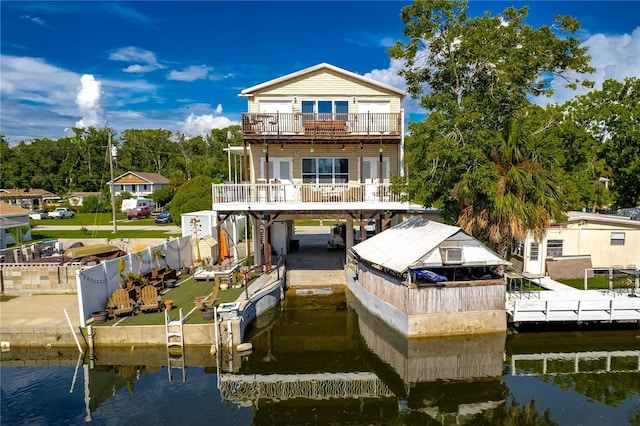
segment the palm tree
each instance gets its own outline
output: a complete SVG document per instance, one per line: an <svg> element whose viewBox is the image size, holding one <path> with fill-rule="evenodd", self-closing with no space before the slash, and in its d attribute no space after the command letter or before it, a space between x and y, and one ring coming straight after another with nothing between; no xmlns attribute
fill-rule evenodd
<svg viewBox="0 0 640 426"><path fill-rule="evenodd" d="M459 226L469 233L484 241L501 256L507 259L515 242L523 241L530 232L536 240L540 240L544 235L552 220L561 220L564 216L561 199L560 176L557 166L558 161L557 145L551 131L554 126L553 120L542 120L535 111L523 114L508 121L503 131L490 134L485 154L489 161L477 169L465 175L454 187L452 194L460 210L458 221Z"/></svg>

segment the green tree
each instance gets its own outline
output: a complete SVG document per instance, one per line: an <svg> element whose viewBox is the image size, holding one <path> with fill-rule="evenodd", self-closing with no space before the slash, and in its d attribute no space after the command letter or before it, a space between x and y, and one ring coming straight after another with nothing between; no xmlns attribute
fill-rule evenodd
<svg viewBox="0 0 640 426"><path fill-rule="evenodd" d="M164 129L147 129L143 130L135 129L127 129L122 132L120 138L121 143L118 153L118 160L119 168L126 170L151 172L162 174L166 165L169 163L170 159L178 153L176 145L172 141L172 132Z"/></svg>
<svg viewBox="0 0 640 426"><path fill-rule="evenodd" d="M457 222L468 231L476 233L504 256L513 241L529 231L538 232L540 226L552 219L562 219L557 195L570 189L562 186L566 179L558 168L560 152L553 150L548 154L535 149L535 142L551 146L556 123L531 105L531 96L552 95L554 86L549 76L557 76L569 88L580 84L591 86L590 82L566 77L570 72L583 73L591 72L585 48L579 47L579 40L570 36L579 28L579 23L571 17L557 17L555 27L545 26L535 29L524 23L528 9L507 8L500 15L471 18L466 13L467 1L417 1L403 8L401 15L407 27L402 31L408 42L398 41L389 51L391 58L405 61L405 68L398 73L405 78L409 92L429 112L426 120L410 124L411 137L407 139L407 180L404 188L410 198L427 206L441 207L448 222ZM473 220L472 215L479 213L484 216Z"/></svg>
<svg viewBox="0 0 640 426"><path fill-rule="evenodd" d="M603 184L598 181L599 177L609 178L616 207L628 207L640 205L640 78L626 78L623 83L612 79L604 81L602 89L578 97L564 106L567 119L593 139L590 147L594 157L590 163L593 170L592 179L594 188L602 192Z"/></svg>
<svg viewBox="0 0 640 426"><path fill-rule="evenodd" d="M181 224L181 214L191 212L202 210L209 210L212 206L212 189L213 179L206 176L198 176L184 183L176 193L171 202L170 213L174 221L179 225Z"/></svg>

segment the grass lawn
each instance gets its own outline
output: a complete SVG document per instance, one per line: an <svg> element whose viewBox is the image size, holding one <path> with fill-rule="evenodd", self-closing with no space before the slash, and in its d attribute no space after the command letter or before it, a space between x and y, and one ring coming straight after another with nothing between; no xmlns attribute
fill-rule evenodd
<svg viewBox="0 0 640 426"><path fill-rule="evenodd" d="M178 281L178 286L167 290L161 297L163 301L167 299L173 300L173 308L170 312L171 319L179 319L179 309L182 308L185 316L195 307L194 298L210 295L213 289L213 281L198 281L190 277ZM112 326L119 321L119 326L147 325L164 325L164 311L159 312L151 312L129 316L125 316L109 320L102 324L95 324L96 327L105 326ZM218 303L234 302L244 290L244 288L232 289L218 291ZM200 311L196 310L191 316L187 318L186 324L200 324L210 322L203 320Z"/></svg>
<svg viewBox="0 0 640 426"><path fill-rule="evenodd" d="M59 239L76 239L99 238L113 239L120 238L157 238L180 237L182 233L172 233L168 234L160 230L127 230L119 227L118 232L114 234L107 228L97 231L93 231L85 229L75 230L38 230L37 228L32 230L32 240L28 243L46 240Z"/></svg>
<svg viewBox="0 0 640 426"><path fill-rule="evenodd" d="M609 290L609 278L606 276L596 276L587 279L587 290ZM584 278L577 279L557 279L558 282L582 290L584 289ZM627 276L614 276L612 285L614 289L617 288L627 288Z"/></svg>

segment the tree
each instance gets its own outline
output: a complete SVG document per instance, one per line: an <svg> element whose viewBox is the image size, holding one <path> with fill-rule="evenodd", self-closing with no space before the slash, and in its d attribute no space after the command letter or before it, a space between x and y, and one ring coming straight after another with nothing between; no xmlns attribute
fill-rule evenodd
<svg viewBox="0 0 640 426"><path fill-rule="evenodd" d="M458 222L469 232L479 232L488 244L503 254L515 239L530 231L538 232L539 226L549 220L562 218L557 199L558 191L565 192L564 177L557 167L559 160L536 150L534 141L550 143L556 123L531 106L531 96L552 95L555 82L549 76L560 78L567 87L592 84L567 75L591 72L585 48L579 47L579 40L570 36L579 28L579 23L571 17L557 17L555 27L545 26L535 29L524 23L528 9L507 8L501 15L472 18L466 14L467 1L417 1L403 8L401 15L407 27L402 31L408 42L398 41L389 51L391 58L405 61L405 68L398 73L405 78L409 92L429 112L426 120L410 124L411 137L407 139L407 178L404 189L410 198L425 205L441 207L447 222ZM473 220L471 215L483 211L484 219ZM545 211L535 208L536 201L545 201L540 204ZM549 164L555 168L542 173Z"/></svg>
<svg viewBox="0 0 640 426"><path fill-rule="evenodd" d="M173 198L170 209L170 213L174 221L179 225L181 224L181 214L195 211L211 209L212 204L212 189L213 179L206 176L198 176L183 184Z"/></svg>
<svg viewBox="0 0 640 426"><path fill-rule="evenodd" d="M560 156L557 141L550 129L556 125L550 115L536 106L511 119L502 132L489 132L485 143L488 148L483 154L488 157L482 166L471 168L463 174L453 187L452 196L460 213L458 219L459 225L468 232L487 242L503 257L508 257L515 241L523 241L531 231L536 240L540 240L549 226L552 218L562 218L565 210L561 188L558 184L563 173L557 160Z"/></svg>
<svg viewBox="0 0 640 426"><path fill-rule="evenodd" d="M640 78L628 78L621 82L609 79L603 83L602 89L578 97L564 106L568 121L573 122L575 126L581 129L593 139L592 150L595 156L593 181L599 183L594 185L601 188L603 184L598 181L599 176L609 179L617 207L628 207L640 205Z"/></svg>

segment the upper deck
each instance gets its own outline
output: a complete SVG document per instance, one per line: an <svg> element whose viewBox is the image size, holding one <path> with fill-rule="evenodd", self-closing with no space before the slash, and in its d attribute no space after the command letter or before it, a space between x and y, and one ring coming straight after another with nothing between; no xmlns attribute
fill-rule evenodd
<svg viewBox="0 0 640 426"><path fill-rule="evenodd" d="M267 137L271 139L328 140L364 140L373 138L378 139L397 140L401 139L402 125L402 113L346 113L342 114L330 113L277 113L243 113L242 118L242 133L245 140L257 139L262 140Z"/></svg>

